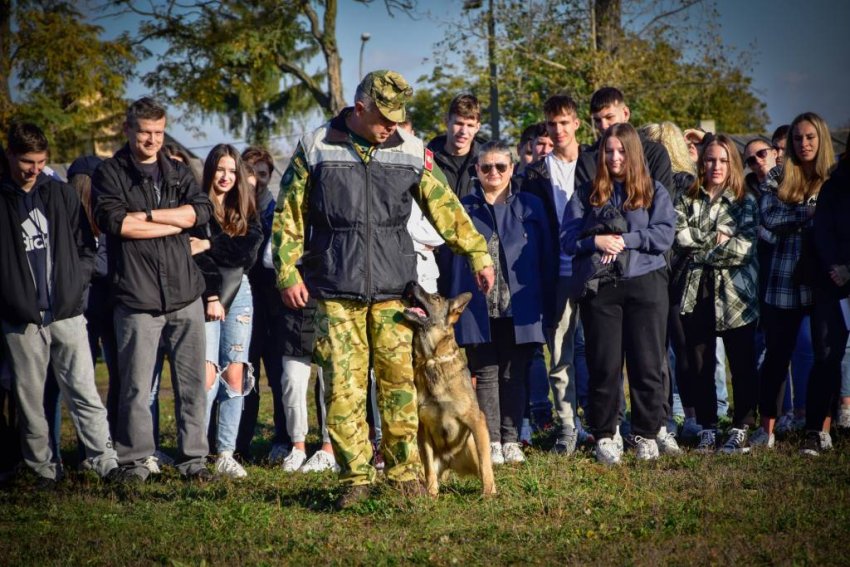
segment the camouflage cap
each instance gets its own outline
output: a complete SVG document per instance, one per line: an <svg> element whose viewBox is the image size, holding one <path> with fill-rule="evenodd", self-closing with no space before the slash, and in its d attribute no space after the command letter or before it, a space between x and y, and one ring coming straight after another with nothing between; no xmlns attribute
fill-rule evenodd
<svg viewBox="0 0 850 567"><path fill-rule="evenodd" d="M413 89L400 73L392 71L381 70L371 72L365 76L358 87L358 91L365 93L374 101L377 108L384 117L395 122L403 122L406 117L405 106L413 95Z"/></svg>

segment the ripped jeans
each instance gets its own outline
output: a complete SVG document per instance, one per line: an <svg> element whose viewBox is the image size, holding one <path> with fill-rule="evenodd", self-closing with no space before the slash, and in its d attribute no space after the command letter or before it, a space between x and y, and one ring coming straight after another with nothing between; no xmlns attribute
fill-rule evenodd
<svg viewBox="0 0 850 567"><path fill-rule="evenodd" d="M206 361L215 364L217 376L212 388L207 392L207 414L206 421L208 429L214 404L218 402L216 444L217 455L227 451L233 452L235 448L245 395L253 388L254 382L253 368L248 358L253 318L253 307L251 289L246 274L238 291L223 321L209 321L205 322L206 346ZM231 363L243 363L245 367L241 390L233 390L222 375Z"/></svg>

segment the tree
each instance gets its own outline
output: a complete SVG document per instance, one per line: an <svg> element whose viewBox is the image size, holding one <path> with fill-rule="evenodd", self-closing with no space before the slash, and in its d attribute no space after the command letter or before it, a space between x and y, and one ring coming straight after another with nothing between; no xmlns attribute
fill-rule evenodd
<svg viewBox="0 0 850 567"><path fill-rule="evenodd" d="M145 83L164 99L185 107L190 115L219 116L231 132L244 135L253 143L264 143L292 120L319 109L327 115L334 115L345 107L341 74L341 59L336 38L337 0L192 0L167 0L159 5L146 4L136 0L113 0L116 4L145 18L137 42L143 46L152 40L165 40L168 45L154 70L144 76ZM391 15L397 10L408 12L414 7L414 0L384 0L385 7ZM369 5L374 0L356 0Z"/></svg>
<svg viewBox="0 0 850 567"><path fill-rule="evenodd" d="M567 92L578 102L580 115L587 125L590 94L601 86L616 85L626 94L635 124L671 119L683 126L696 125L701 119L712 118L722 131L759 131L767 121L764 104L751 92L751 83L738 58L717 41L716 14L712 6L696 0L566 0L496 0L496 43L502 122L507 124L507 133L517 136L525 126L541 119L542 102L552 93ZM436 71L428 80L429 90L435 91L452 82L452 77L444 76L458 58L467 63L461 72L468 89L482 94L488 90L489 70L485 64L487 14L471 10L468 25L451 27L438 47ZM586 125L579 133L584 142L591 141L594 135ZM428 99L428 93L419 93L418 101ZM430 96L440 98L438 91Z"/></svg>
<svg viewBox="0 0 850 567"><path fill-rule="evenodd" d="M25 120L39 125L45 132L51 144L53 161L66 161L94 150L95 143L115 139L114 124L126 107L123 97L126 79L130 76L135 60L128 39L123 36L111 41L101 40L102 28L85 22L82 15L73 3L60 0L0 0L0 131L4 136L12 120Z"/></svg>

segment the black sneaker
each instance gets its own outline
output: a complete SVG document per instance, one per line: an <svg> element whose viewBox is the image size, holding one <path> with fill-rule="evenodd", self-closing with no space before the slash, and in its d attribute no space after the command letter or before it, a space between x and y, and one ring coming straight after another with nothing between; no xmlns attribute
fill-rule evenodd
<svg viewBox="0 0 850 567"><path fill-rule="evenodd" d="M188 473L184 475L184 479L188 481L194 481L200 483L207 483L213 481L216 476L205 467L201 467Z"/></svg>
<svg viewBox="0 0 850 567"><path fill-rule="evenodd" d="M811 456L817 456L826 451L832 449L832 443L830 435L828 432L818 431L808 431L800 451L801 454Z"/></svg>
<svg viewBox="0 0 850 567"><path fill-rule="evenodd" d="M58 489L58 482L56 479L45 477L39 476L35 484L35 490L42 492L52 492Z"/></svg>

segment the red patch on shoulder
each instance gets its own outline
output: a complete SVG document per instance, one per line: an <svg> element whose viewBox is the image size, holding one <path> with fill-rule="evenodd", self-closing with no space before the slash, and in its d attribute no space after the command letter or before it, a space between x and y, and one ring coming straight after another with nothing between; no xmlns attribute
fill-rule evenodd
<svg viewBox="0 0 850 567"><path fill-rule="evenodd" d="M424 166L426 170L431 171L433 170L433 152L426 148L425 151L424 162Z"/></svg>

